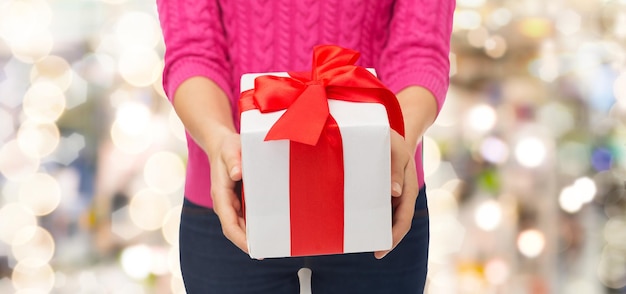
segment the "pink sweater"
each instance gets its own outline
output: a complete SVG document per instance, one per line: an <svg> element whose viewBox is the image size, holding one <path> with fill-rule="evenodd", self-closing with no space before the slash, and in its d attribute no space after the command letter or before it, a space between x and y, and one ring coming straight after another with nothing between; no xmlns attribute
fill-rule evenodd
<svg viewBox="0 0 626 294"><path fill-rule="evenodd" d="M439 110L444 102L449 82L449 48L454 0L221 0L157 0L158 11L166 46L163 80L165 90L171 101L180 83L193 76L204 76L216 82L230 98L235 126L239 125L237 102L239 95L239 81L242 74L249 72L300 71L310 69L312 49L316 44L334 44L362 52L358 65L376 68L379 78L395 93L408 86L417 85L427 88L436 96ZM210 193L210 169L205 152L187 134L188 146L188 159L185 195L191 202L212 208ZM422 148L420 143L415 156L419 183L423 186Z"/></svg>

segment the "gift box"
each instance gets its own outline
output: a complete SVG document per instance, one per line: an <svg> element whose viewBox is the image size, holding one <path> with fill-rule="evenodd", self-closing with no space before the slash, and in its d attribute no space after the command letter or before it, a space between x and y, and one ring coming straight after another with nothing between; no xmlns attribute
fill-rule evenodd
<svg viewBox="0 0 626 294"><path fill-rule="evenodd" d="M243 75L241 81L242 96L240 101L241 119L240 125L244 208L249 253L252 258L263 258L333 254L387 250L392 247L392 212L390 194L390 126L403 134L403 124L399 106L395 98L370 71L353 65L358 57L357 52L334 46L315 47L312 73L260 73Z"/></svg>

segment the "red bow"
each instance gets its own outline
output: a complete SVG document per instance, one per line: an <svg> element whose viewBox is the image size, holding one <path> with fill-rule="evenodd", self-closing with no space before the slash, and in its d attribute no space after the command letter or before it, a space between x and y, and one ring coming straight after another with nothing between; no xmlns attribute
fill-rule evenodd
<svg viewBox="0 0 626 294"><path fill-rule="evenodd" d="M394 94L382 84L380 80L363 67L354 65L360 56L359 52L331 45L322 45L314 47L312 73L289 73L290 77L260 76L255 79L255 88L242 93L240 99L240 112L252 109L258 109L263 113L287 109L285 113L279 118L269 131L265 140L278 140L285 139L310 145L316 145L330 115L327 101L329 97L333 99L354 102L379 103L385 106L391 128L404 136L404 126L402 114L399 104Z"/></svg>

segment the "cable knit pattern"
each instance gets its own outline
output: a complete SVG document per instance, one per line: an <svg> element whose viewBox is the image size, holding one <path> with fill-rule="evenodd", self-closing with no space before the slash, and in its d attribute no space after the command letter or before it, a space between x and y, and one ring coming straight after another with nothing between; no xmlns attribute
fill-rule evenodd
<svg viewBox="0 0 626 294"><path fill-rule="evenodd" d="M156 0L166 47L163 80L165 92L172 101L177 88L187 79L194 76L204 76L214 81L230 97L235 125L239 125L237 102L241 75L248 72L306 70L310 68L313 47L318 44L333 44L361 51L359 65L375 68L380 78L392 91L397 92L411 85L423 86L435 95L439 110L443 104L449 83L449 46L453 12L455 5L453 0ZM185 195L195 203L211 208L209 172L208 162L205 154L188 135L189 154ZM416 154L419 182L423 185L422 151L420 145Z"/></svg>

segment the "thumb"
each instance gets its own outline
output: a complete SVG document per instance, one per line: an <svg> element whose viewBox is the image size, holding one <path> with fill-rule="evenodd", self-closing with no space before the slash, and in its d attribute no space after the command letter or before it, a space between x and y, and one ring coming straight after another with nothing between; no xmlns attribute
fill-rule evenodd
<svg viewBox="0 0 626 294"><path fill-rule="evenodd" d="M404 174L407 162L407 156L405 150L402 148L404 143L404 139L398 134L394 131L392 131L391 138L391 196L398 197L402 195L404 179Z"/></svg>
<svg viewBox="0 0 626 294"><path fill-rule="evenodd" d="M232 181L237 181L241 180L242 176L241 161L241 149L239 141L235 142L237 143L229 144L231 146L226 146L222 152L222 159L227 169L229 176Z"/></svg>

